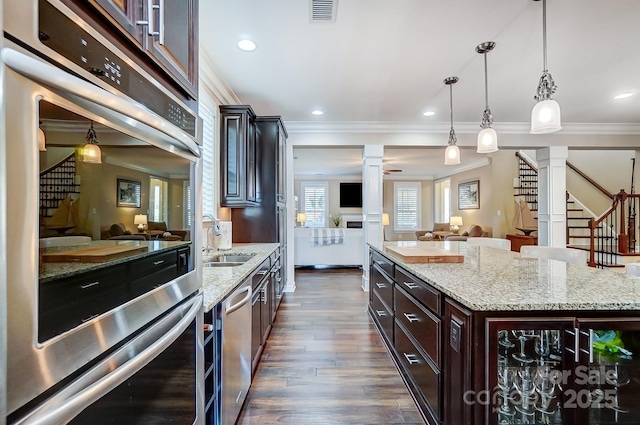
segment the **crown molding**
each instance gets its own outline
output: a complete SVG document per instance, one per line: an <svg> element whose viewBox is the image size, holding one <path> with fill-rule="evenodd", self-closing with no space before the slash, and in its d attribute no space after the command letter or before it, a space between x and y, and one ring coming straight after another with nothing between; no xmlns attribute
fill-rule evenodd
<svg viewBox="0 0 640 425"><path fill-rule="evenodd" d="M430 124L403 122L339 121L324 122L312 121L286 121L285 125L289 134L301 134L326 133L330 134L341 133L396 134L448 134L450 129L450 123L434 123ZM556 135L569 134L622 135L640 135L640 124L632 123L565 123L561 131ZM495 123L493 126L499 134L530 134L530 123L516 122L509 123ZM455 132L459 134L469 134L476 133L481 129L477 122L454 123Z"/></svg>
<svg viewBox="0 0 640 425"><path fill-rule="evenodd" d="M201 83L200 90L206 90L214 99L219 104L241 104L240 100L226 82L221 77L214 62L205 49L201 47L199 51L199 78Z"/></svg>

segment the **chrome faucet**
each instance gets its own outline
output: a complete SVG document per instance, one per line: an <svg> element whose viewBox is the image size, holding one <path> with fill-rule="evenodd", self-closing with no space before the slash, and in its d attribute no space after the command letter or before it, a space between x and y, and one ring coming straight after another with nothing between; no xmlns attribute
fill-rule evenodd
<svg viewBox="0 0 640 425"><path fill-rule="evenodd" d="M204 214L202 218L207 218L211 221L211 225L207 228L206 241L206 247L202 249L208 254L213 248L209 244L210 238L209 234L212 228L216 237L221 235L220 227L216 218L211 214Z"/></svg>

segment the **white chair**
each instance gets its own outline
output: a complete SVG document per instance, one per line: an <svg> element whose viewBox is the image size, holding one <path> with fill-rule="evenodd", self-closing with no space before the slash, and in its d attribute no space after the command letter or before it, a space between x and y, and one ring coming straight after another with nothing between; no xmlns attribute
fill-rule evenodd
<svg viewBox="0 0 640 425"><path fill-rule="evenodd" d="M626 274L631 276L640 277L640 263L630 263L625 265L625 272Z"/></svg>
<svg viewBox="0 0 640 425"><path fill-rule="evenodd" d="M576 249L559 247L537 246L528 245L526 246L522 246L520 252L523 257L532 257L545 258L562 261L569 263L587 266L588 256L587 251Z"/></svg>
<svg viewBox="0 0 640 425"><path fill-rule="evenodd" d="M89 244L92 239L88 236L61 236L59 237L55 237L43 238L39 240L39 244L40 248L52 247L57 246L68 246L85 244Z"/></svg>
<svg viewBox="0 0 640 425"><path fill-rule="evenodd" d="M511 249L511 241L506 239L497 238L479 237L469 237L466 242L470 245L480 246L484 246L510 251Z"/></svg>

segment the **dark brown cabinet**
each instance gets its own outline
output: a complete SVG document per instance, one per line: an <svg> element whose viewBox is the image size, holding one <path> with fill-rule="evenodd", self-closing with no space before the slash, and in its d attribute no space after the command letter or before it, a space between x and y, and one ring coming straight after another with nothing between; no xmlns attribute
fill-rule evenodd
<svg viewBox="0 0 640 425"><path fill-rule="evenodd" d="M156 64L192 98L197 100L198 66L198 0L88 0L95 10L99 13L118 29L125 38L129 40L142 52Z"/></svg>
<svg viewBox="0 0 640 425"><path fill-rule="evenodd" d="M254 274L252 278L252 337L251 350L252 374L256 370L272 325L274 317L273 314L276 303L273 297L273 282L271 269L272 259L268 257L261 265Z"/></svg>
<svg viewBox="0 0 640 425"><path fill-rule="evenodd" d="M221 205L234 208L253 206L258 206L258 183L257 179L255 114L250 106L224 106L220 107L221 123L220 151L221 169ZM234 230L234 243L236 233Z"/></svg>

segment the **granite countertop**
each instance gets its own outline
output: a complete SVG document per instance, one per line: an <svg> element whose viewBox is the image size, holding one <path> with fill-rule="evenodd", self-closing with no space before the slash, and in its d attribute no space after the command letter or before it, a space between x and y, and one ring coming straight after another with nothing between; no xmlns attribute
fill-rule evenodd
<svg viewBox="0 0 640 425"><path fill-rule="evenodd" d="M39 279L40 283L44 283L58 279L64 278L91 271L138 259L165 251L178 248L182 246L187 246L192 242L186 241L149 241L127 240L100 240L90 242L90 244L85 244L69 246L61 246L42 248L39 249L40 255L74 250L84 248L98 246L134 246L147 247L147 251L137 252L127 256L104 262L98 263L64 262L43 262L40 258L39 265Z"/></svg>
<svg viewBox="0 0 640 425"><path fill-rule="evenodd" d="M480 246L471 246L464 242L383 242L369 244L372 248L451 298L474 311L499 311L554 310L561 311L584 310L640 310L640 278L634 278L622 273L571 264L554 260L522 257L519 253ZM464 263L436 263L408 264L386 251L384 246L433 246L464 255Z"/></svg>
<svg viewBox="0 0 640 425"><path fill-rule="evenodd" d="M258 268L262 263L266 259L279 247L279 243L249 243L245 244L233 244L232 250L217 251L213 251L209 253L203 253L203 263L217 255L240 255L255 254L255 256L242 265L227 267L203 267L202 278L202 289L204 296L204 311L209 311L229 294Z"/></svg>

